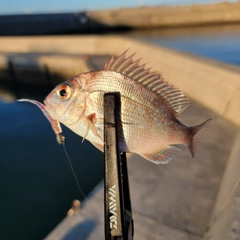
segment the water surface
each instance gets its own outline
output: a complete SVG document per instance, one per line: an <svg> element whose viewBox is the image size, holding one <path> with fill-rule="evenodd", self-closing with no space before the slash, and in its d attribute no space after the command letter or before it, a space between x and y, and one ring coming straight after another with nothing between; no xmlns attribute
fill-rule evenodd
<svg viewBox="0 0 240 240"><path fill-rule="evenodd" d="M35 106L28 103L17 103L19 102L5 103L0 100L0 190L1 194L0 203L0 239L13 240L21 239L38 240L42 239L65 217L67 212L71 207L72 200L77 199L81 200L84 198L79 191L70 168L65 154L61 145L57 144L55 135L49 123L40 110ZM87 195L92 189L103 177L103 158L102 153L86 141L81 145L81 138L63 126L63 133L66 138L66 146L83 192ZM31 96L36 98L40 100L43 94L36 85L32 87ZM30 95L25 94L21 97L26 97Z"/></svg>

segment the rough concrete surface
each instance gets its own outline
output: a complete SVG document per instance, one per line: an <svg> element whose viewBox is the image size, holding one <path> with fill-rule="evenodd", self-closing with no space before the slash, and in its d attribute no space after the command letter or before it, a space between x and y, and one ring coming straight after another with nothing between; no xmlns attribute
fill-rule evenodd
<svg viewBox="0 0 240 240"><path fill-rule="evenodd" d="M235 187L232 193L225 199L225 203L221 207L221 211L216 215L216 219L214 219L211 223L211 228L210 226L206 235L205 240L239 240L240 238L240 185L239 182L236 188Z"/></svg>
<svg viewBox="0 0 240 240"><path fill-rule="evenodd" d="M223 240L227 239L236 240L240 239L240 176L239 172L240 168L240 160L239 162L240 150L239 146L240 138L240 129L238 129L237 135L232 146L231 152L223 175L216 202L213 209L212 214L210 221L210 227L208 231L206 239L210 239Z"/></svg>

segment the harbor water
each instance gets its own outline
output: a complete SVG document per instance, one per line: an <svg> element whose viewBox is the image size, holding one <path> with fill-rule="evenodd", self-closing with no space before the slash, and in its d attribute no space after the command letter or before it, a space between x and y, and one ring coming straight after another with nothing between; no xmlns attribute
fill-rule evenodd
<svg viewBox="0 0 240 240"><path fill-rule="evenodd" d="M32 240L43 239L66 215L74 199L83 200L84 196L79 191L62 146L57 143L55 135L48 121L37 107L28 103L24 103L14 102L8 103L0 101L0 177L0 187L1 191L0 206L0 239L9 240L14 240L21 239ZM99 182L103 176L103 154L88 142L81 143L81 138L63 126L63 134L66 139L66 147L76 173L82 191L86 196ZM50 88L43 89L38 86L28 87L29 93L20 91L20 97L30 97L42 101L44 97L50 90Z"/></svg>
<svg viewBox="0 0 240 240"><path fill-rule="evenodd" d="M155 29L134 31L127 34L127 36L139 40L147 42L153 44L158 45L179 51L212 59L226 63L236 65L240 65L240 25L224 25L220 26L215 26L187 28L169 29Z"/></svg>

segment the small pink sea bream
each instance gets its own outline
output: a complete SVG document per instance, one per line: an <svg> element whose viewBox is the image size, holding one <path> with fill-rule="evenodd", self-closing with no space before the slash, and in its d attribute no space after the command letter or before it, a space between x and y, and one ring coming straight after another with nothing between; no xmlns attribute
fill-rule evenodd
<svg viewBox="0 0 240 240"><path fill-rule="evenodd" d="M121 108L120 119L122 131L119 134L119 147L120 151L136 153L148 160L158 164L161 163L167 163L181 150L177 147L172 145L183 144L187 146L193 158L194 156L199 139L210 119L197 126L188 127L181 123L177 118L180 113L191 103L182 91L169 85L157 74L145 68L145 64L139 65L140 60L133 61L134 54L126 58L126 51L115 59L114 56L106 63L103 70L87 72L78 75L57 86L46 98L43 105L34 100L24 99L20 101L29 101L37 105L41 108L45 115L49 120L58 137L60 144L62 139L58 136L61 132L59 121L77 134L91 142L94 146L103 151L104 147L104 128L103 124L104 120L103 97L105 93L112 92L120 92L121 100Z"/></svg>

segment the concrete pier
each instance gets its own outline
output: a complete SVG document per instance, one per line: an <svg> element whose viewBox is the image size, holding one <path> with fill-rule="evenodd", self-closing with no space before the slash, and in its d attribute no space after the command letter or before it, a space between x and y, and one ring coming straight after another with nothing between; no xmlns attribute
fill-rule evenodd
<svg viewBox="0 0 240 240"><path fill-rule="evenodd" d="M128 157L129 180L132 203L135 234L134 239L145 240L203 240L209 225L209 221L215 202L222 177L237 127L218 115L194 102L181 116L181 121L190 125L200 122L205 118L211 117L213 120L206 133L200 141L196 154L196 158L192 161L190 154L186 148L179 154L167 165L156 165L136 155L132 155ZM104 229L103 198L103 184L101 183L93 192L79 210L75 211L73 215L66 217L44 240L53 240L62 239L66 240L75 239L86 239L90 240L103 239ZM223 232L227 231L224 236L231 234L231 225L229 230L222 224L221 228ZM209 240L226 240L231 238L214 238L208 238ZM232 225L235 220L233 215L229 220L228 224ZM220 235L220 228L215 229L216 234Z"/></svg>
<svg viewBox="0 0 240 240"><path fill-rule="evenodd" d="M192 240L213 240L240 239L239 200L239 130L240 81L239 68L196 57L114 35L115 36L87 36L17 37L13 38L7 37L0 38L0 47L2 68L11 59L13 66L24 64L19 58L34 52L35 64L40 67L46 63L50 70L53 69L61 75L64 68L68 68L75 64L73 58L79 63L77 71L85 67L92 71L98 64L103 66L103 59L115 52L117 56L129 47L129 54L137 51L137 57L141 57L153 71L157 71L170 83L180 88L194 101L181 115L179 119L188 126L196 125L208 118L213 118L212 123L198 145L195 161L191 159L188 150L183 148L181 153L167 165L156 165L147 161L136 155L129 156L129 177L133 211L133 216L135 223L135 239ZM62 239L66 240L75 239L103 239L103 191L101 183L79 210L74 211L73 215L65 218L45 239L49 240ZM57 71L56 65L51 63L49 59L56 55L62 70ZM86 56L97 55L101 61L93 61L91 68ZM72 59L70 64L61 64L65 57ZM38 59L45 59L43 62Z"/></svg>

